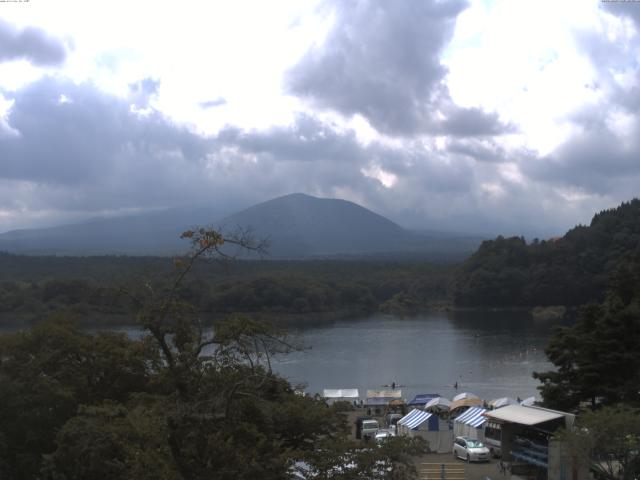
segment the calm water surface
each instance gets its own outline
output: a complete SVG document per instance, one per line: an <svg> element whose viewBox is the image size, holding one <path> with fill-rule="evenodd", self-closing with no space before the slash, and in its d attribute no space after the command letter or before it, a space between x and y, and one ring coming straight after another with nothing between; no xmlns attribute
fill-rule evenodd
<svg viewBox="0 0 640 480"><path fill-rule="evenodd" d="M292 353L280 359L274 368L293 383L305 382L309 393L321 392L325 388L359 388L362 397L367 389L380 389L385 384L395 383L403 385L403 397L410 399L417 393L438 393L449 398L462 391L469 391L488 399L505 396L525 398L537 394L537 381L532 378L532 372L550 369L552 365L546 361L544 350L549 338L550 324L534 322L528 315L516 312L458 312L454 313L431 313L408 319L379 315L368 318L294 331L309 348L305 351ZM457 391L452 385L458 381Z"/></svg>
<svg viewBox="0 0 640 480"><path fill-rule="evenodd" d="M400 318L388 315L375 315L361 319L290 330L307 349L280 357L274 363L274 369L294 384L305 383L306 391L313 394L327 388L358 388L363 398L367 389L382 389L383 385L395 382L402 386L402 397L410 399L417 393L438 393L449 398L460 392L469 391L489 400L505 396L525 398L537 394L537 381L532 378L532 372L548 370L553 366L545 360L544 350L549 338L550 324L533 321L527 314L520 312L449 312L426 314L411 318ZM140 337L141 331L134 327L118 328L133 337ZM457 391L453 386L456 381L458 385Z"/></svg>

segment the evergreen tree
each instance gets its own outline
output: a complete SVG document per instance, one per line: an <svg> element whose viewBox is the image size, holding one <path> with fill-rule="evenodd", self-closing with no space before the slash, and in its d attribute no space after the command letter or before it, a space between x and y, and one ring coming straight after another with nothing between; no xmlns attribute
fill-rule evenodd
<svg viewBox="0 0 640 480"><path fill-rule="evenodd" d="M549 406L561 409L576 409L581 402L589 402L593 408L599 404L612 405L620 402L640 406L640 348L640 264L637 260L624 263L613 276L610 289L603 303L586 306L582 311L575 325L556 329L546 350L547 357L555 366L557 370L533 374L543 383L540 389L545 402Z"/></svg>

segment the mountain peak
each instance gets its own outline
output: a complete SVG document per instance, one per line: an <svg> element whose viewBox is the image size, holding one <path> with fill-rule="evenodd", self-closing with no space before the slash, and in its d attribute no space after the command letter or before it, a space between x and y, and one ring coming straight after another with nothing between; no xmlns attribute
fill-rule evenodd
<svg viewBox="0 0 640 480"><path fill-rule="evenodd" d="M283 195L279 197L276 197L270 201L289 199L291 200L300 199L319 199L321 198L317 197L307 194L300 192L296 192L284 195Z"/></svg>
<svg viewBox="0 0 640 480"><path fill-rule="evenodd" d="M268 254L272 258L295 258L346 255L395 254L399 253L410 254L452 250L451 245L439 238L429 238L405 230L390 220L364 207L346 200L317 197L298 192L275 198L253 206L223 219L208 209L187 209L165 211L128 217L119 217L50 228L0 234L0 250L17 253L68 255L123 254L146 255L175 255L186 249L185 243L179 240L180 233L196 225L216 225L224 231L231 232L239 228L251 230L256 238L269 240ZM457 249L470 254L473 247L466 244Z"/></svg>
<svg viewBox="0 0 640 480"><path fill-rule="evenodd" d="M270 254L275 257L288 256L329 255L379 252L396 250L399 246L410 234L390 220L359 205L345 200L321 198L301 193L292 193L253 206L222 221L223 227L243 226L251 229L257 237L266 237L270 239Z"/></svg>

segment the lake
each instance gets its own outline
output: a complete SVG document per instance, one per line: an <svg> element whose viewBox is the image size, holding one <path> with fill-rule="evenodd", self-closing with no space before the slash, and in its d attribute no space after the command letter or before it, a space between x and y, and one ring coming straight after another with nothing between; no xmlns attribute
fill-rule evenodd
<svg viewBox="0 0 640 480"><path fill-rule="evenodd" d="M300 352L296 352L279 359L274 368L293 383L306 381L308 393L322 392L323 388L358 388L363 398L367 389L381 389L384 384L401 384L403 397L409 399L419 393L439 393L449 399L459 392L469 391L489 400L505 396L525 398L531 396L539 396L536 389L538 382L532 378L532 372L548 370L553 366L546 360L544 352L550 334L550 324L535 321L523 312L476 312L462 312L430 313L407 319L384 315L375 315L364 319L337 322L333 324L293 331L310 349ZM459 389L453 388L456 381Z"/></svg>
<svg viewBox="0 0 640 480"><path fill-rule="evenodd" d="M309 348L277 358L272 365L274 369L293 383L306 383L306 392L313 394L327 388L358 388L363 398L367 389L382 389L384 385L394 382L402 386L402 396L409 400L417 393L438 393L448 398L466 390L488 400L505 396L525 398L536 395L538 382L531 377L533 371L545 371L553 366L547 362L544 352L551 328L550 323L535 321L525 312L511 311L468 311L464 312L435 312L407 318L379 314L353 320L343 320L311 327L290 330L297 340ZM136 338L141 332L135 327L117 328ZM453 386L457 381L458 389Z"/></svg>

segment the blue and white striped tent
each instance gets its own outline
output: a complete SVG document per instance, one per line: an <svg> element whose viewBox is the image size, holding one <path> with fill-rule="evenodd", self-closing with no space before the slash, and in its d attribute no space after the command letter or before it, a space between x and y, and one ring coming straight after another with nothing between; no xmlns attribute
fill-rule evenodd
<svg viewBox="0 0 640 480"><path fill-rule="evenodd" d="M401 436L416 437L421 437L427 441L429 446L429 450L433 452L443 453L447 453L451 452L453 441L453 431L449 426L449 422L441 422L437 414L432 413L417 409L414 409L398 421L397 426L397 434Z"/></svg>
<svg viewBox="0 0 640 480"><path fill-rule="evenodd" d="M456 422L460 422L464 424L468 425L474 428L478 428L482 426L487 420L484 414L487 410L483 408L479 407L470 408L455 419Z"/></svg>
<svg viewBox="0 0 640 480"><path fill-rule="evenodd" d="M484 438L483 426L488 421L484 414L487 410L485 408L477 407L471 407L454 420L454 432L455 436L466 436L477 439L483 440Z"/></svg>
<svg viewBox="0 0 640 480"><path fill-rule="evenodd" d="M413 409L413 410L399 420L398 420L397 424L405 427L408 429L413 429L417 428L425 422L428 421L432 414L418 409Z"/></svg>

